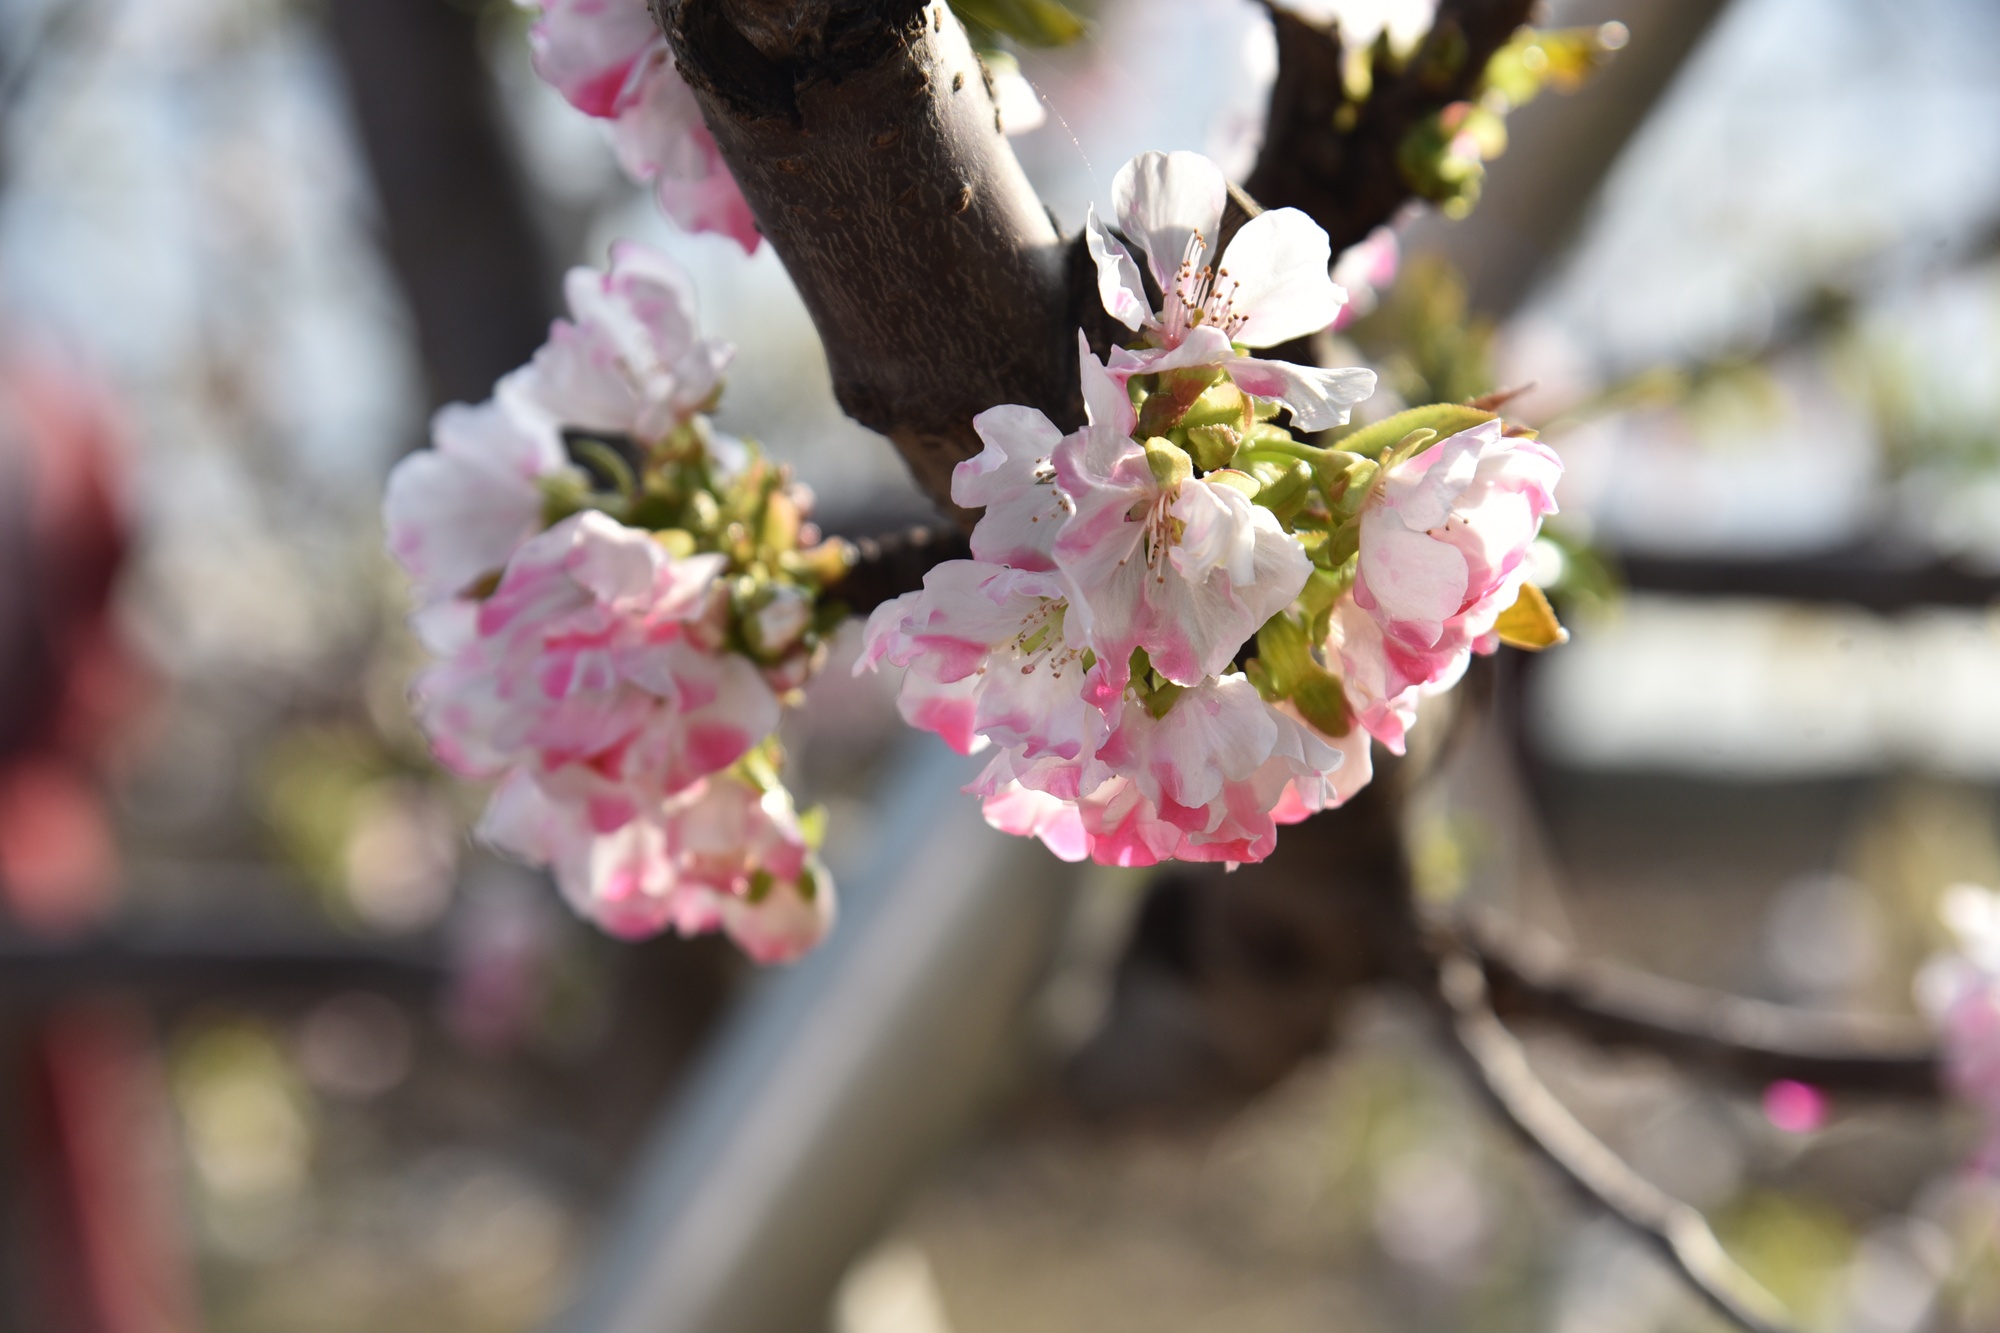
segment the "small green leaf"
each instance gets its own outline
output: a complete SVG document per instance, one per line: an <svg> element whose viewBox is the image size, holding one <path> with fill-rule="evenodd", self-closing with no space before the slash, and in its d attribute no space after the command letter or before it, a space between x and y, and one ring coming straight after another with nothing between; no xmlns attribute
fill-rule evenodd
<svg viewBox="0 0 2000 1333"><path fill-rule="evenodd" d="M1438 438L1446 438L1493 419L1496 414L1455 403L1439 403L1409 409L1368 425L1353 428L1335 437L1334 444L1341 450L1373 458L1402 441L1413 431L1429 429L1436 432Z"/></svg>
<svg viewBox="0 0 2000 1333"><path fill-rule="evenodd" d="M1070 44L1082 36L1085 30L1083 18L1057 0L950 0L951 8L966 23L1003 35L1030 46L1050 47Z"/></svg>

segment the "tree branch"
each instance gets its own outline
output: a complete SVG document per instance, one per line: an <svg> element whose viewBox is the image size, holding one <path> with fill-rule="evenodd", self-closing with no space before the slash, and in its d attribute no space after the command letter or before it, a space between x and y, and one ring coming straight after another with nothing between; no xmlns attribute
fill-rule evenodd
<svg viewBox="0 0 2000 1333"><path fill-rule="evenodd" d="M847 414L890 437L926 493L948 512L951 469L981 448L970 421L977 413L1002 402L1034 406L1068 429L1080 423L1071 247L1062 240L1001 132L983 68L945 4L902 0L656 0L664 28L723 155L760 225L795 281L825 345L837 397Z"/></svg>
<svg viewBox="0 0 2000 1333"><path fill-rule="evenodd" d="M938 564L948 560L970 558L968 537L954 526L915 526L871 537L851 538L857 559L846 575L828 593L846 605L852 614L865 618L876 606L921 587L924 575Z"/></svg>
<svg viewBox="0 0 2000 1333"><path fill-rule="evenodd" d="M1534 1072L1521 1045L1502 1024L1489 1001L1481 964L1460 950L1448 949L1440 959L1437 990L1447 1009L1451 1032L1492 1102L1515 1129L1581 1191L1657 1248L1713 1308L1751 1333L1790 1333L1796 1327L1778 1301L1729 1257L1700 1213L1642 1178L1576 1119Z"/></svg>
<svg viewBox="0 0 2000 1333"><path fill-rule="evenodd" d="M1933 1032L1921 1021L1813 1012L1722 994L1602 962L1574 958L1557 942L1489 913L1465 913L1446 929L1454 945L1477 963L1499 1013L1552 1020L1600 1043L1645 1047L1687 1065L1755 1082L1789 1078L1844 1091L1931 1097L1942 1095L1941 1066Z"/></svg>
<svg viewBox="0 0 2000 1333"><path fill-rule="evenodd" d="M1378 61L1371 95L1356 107L1352 124L1342 128L1337 121L1345 103L1344 54L1338 30L1267 2L1277 35L1279 66L1271 97L1263 146L1245 188L1264 208L1295 207L1309 213L1329 233L1336 255L1391 218L1412 195L1397 158L1406 135L1429 115L1472 95L1490 58L1528 18L1534 0L1441 0L1431 31L1399 73Z"/></svg>

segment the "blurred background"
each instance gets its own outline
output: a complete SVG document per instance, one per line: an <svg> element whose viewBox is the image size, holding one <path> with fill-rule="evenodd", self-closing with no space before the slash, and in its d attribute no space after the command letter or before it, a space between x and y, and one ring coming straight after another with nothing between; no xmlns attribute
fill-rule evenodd
<svg viewBox="0 0 2000 1333"><path fill-rule="evenodd" d="M842 1333L1530 1330L1650 1333L1717 1326L1651 1254L1571 1199L1478 1105L1410 998L1353 984L1339 914L1312 891L1342 850L1299 832L1271 865L1230 876L1076 870L983 828L943 747L896 725L889 680L852 680L838 653L787 730L795 791L829 806L843 923L811 961L760 976L714 939L616 944L572 920L540 877L468 843L481 795L443 779L408 721L402 690L418 660L376 516L383 478L441 402L479 399L542 340L564 270L630 235L666 248L695 275L709 329L741 347L720 419L798 468L829 530L863 536L925 514L890 447L838 413L814 333L773 253L676 233L618 172L604 137L528 70L522 10L466 0L0 0L0 1328L33 1333L827 1328ZM1384 377L1370 412L1534 382L1510 413L1541 426L1568 466L1548 559L1575 640L1538 660L1505 654L1466 692L1487 702L1415 803L1407 831L1425 894L1505 909L1584 952L1745 995L1843 1011L1906 1014L1944 889L2000 875L2000 10L1975 0L1559 0L1553 24L1626 23L1631 41L1587 89L1519 110L1468 219L1411 218L1398 277L1341 336ZM1639 1171L1711 1213L1725 1242L1815 1330L1876 1333L2000 1328L2000 1189L1962 1167L1980 1129L1967 1110L1885 1101L1797 1107L1540 1033L1535 1066ZM1195 147L1245 169L1276 60L1267 19L1249 0L1099 0L1081 44L1021 56L1049 117L1015 147L1067 230L1137 150ZM1407 5L1341 5L1399 39Z"/></svg>

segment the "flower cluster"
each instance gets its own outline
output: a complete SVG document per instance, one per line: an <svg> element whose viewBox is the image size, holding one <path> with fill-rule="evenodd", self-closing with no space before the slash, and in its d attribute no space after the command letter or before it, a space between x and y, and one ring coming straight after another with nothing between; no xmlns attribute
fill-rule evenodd
<svg viewBox="0 0 2000 1333"><path fill-rule="evenodd" d="M1957 951L1936 956L1919 973L1915 989L1919 1003L1943 1032L1947 1072L1954 1089L1982 1111L1988 1123L1988 1136L1976 1163L1986 1172L2000 1172L2000 894L1972 885L1957 885L1946 894L1941 913L1959 942Z"/></svg>
<svg viewBox="0 0 2000 1333"><path fill-rule="evenodd" d="M500 782L479 831L493 845L552 868L576 908L618 935L725 929L759 960L792 958L818 940L832 917L833 886L811 853L818 837L778 780L774 726L824 653L820 588L845 570L849 553L809 524L810 496L748 446L716 432L705 414L717 396L729 349L699 335L688 280L657 252L621 242L607 271L572 270L565 286L570 311L528 365L504 378L485 404L446 406L434 421L433 448L405 459L391 476L384 508L390 549L409 573L420 605L412 623L438 660L416 683L418 715L440 759L459 774Z"/></svg>
<svg viewBox="0 0 2000 1333"><path fill-rule="evenodd" d="M1301 212L1280 208L1249 220L1215 256L1227 186L1218 168L1199 155L1150 153L1126 165L1113 187L1123 241L1091 216L1088 236L1106 309L1139 336L1103 361L1079 348L1086 425L1067 435L1032 408L997 406L974 420L986 448L954 473L953 500L985 510L971 538L973 559L937 566L920 590L877 608L857 670L901 665L903 716L965 752L995 750L973 787L996 828L1038 836L1060 856L1129 866L1176 859L1256 862L1274 848L1277 826L1343 802L1370 779L1370 737L1399 753L1421 697L1452 685L1474 652L1492 652L1503 636L1538 647L1561 636L1524 564L1562 468L1553 453L1483 410L1448 405L1401 414L1320 448L1293 435L1340 426L1375 384L1372 371L1295 366L1250 353L1324 330L1343 308L1325 234ZM1155 309L1134 247L1163 298Z"/></svg>

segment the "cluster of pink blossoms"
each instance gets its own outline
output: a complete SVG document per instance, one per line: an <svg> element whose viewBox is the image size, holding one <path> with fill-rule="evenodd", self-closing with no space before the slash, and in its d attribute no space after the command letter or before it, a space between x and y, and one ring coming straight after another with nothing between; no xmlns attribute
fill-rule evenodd
<svg viewBox="0 0 2000 1333"><path fill-rule="evenodd" d="M558 321L531 363L503 379L487 403L445 407L434 420L433 447L402 461L384 500L390 549L409 574L420 604L412 623L438 661L416 681L417 714L440 760L459 774L500 784L478 831L492 845L553 869L564 894L580 912L621 936L723 929L762 962L794 958L821 938L834 913L833 887L776 772L778 715L823 655L818 588L845 568L846 554L805 522L811 498L742 443L717 434L707 420L730 349L699 335L687 278L656 252L621 242L608 271L572 270L565 286L571 318Z"/></svg>
<svg viewBox="0 0 2000 1333"><path fill-rule="evenodd" d="M1982 1111L1988 1123L1987 1139L1974 1164L1988 1173L2000 1173L2000 894L1972 885L1957 885L1946 894L1941 913L1958 940L1959 950L1933 958L1918 975L1916 989L1919 1003L1943 1031L1947 1072L1955 1090Z"/></svg>
<svg viewBox="0 0 2000 1333"><path fill-rule="evenodd" d="M902 714L965 752L995 751L973 788L996 828L1039 837L1059 856L1135 867L1169 859L1250 863L1270 854L1278 825L1342 803L1370 779L1370 737L1400 753L1421 696L1451 686L1473 653L1497 648L1506 612L1547 627L1538 643L1559 635L1538 592L1525 589L1526 555L1553 503L1561 464L1549 450L1474 408L1419 409L1318 448L1292 435L1338 427L1375 385L1371 371L1298 366L1249 354L1326 329L1343 307L1324 231L1295 209L1255 217L1214 257L1227 190L1221 171L1200 155L1151 153L1126 165L1114 185L1122 241L1091 216L1089 237L1106 309L1139 336L1104 362L1079 349L1087 425L1067 435L1029 407L997 406L974 420L986 449L954 473L953 500L985 510L972 536L973 559L937 566L923 588L876 609L858 669L903 666ZM1164 302L1156 311L1130 245L1139 251Z"/></svg>

